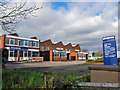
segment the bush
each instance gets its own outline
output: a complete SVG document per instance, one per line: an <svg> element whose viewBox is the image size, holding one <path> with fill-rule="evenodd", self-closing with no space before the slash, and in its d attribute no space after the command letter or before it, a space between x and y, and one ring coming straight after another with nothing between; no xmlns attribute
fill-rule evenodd
<svg viewBox="0 0 120 90"><path fill-rule="evenodd" d="M6 66L3 64L7 64L6 63L8 59L8 50L3 48L4 49L0 49L2 52L2 67Z"/></svg>
<svg viewBox="0 0 120 90"><path fill-rule="evenodd" d="M66 74L66 75L55 73L57 72L52 72L52 74L46 75L47 78L46 79L47 79L46 82L47 85L45 87L45 74L44 73L31 71L25 70L26 71L18 70L9 70L4 68L2 71L3 71L2 74L2 86L4 89L13 88L66 88L71 87L73 83L78 82L89 82L90 80L90 79L89 75L85 75L85 77L84 78L80 78L77 76L73 74L68 74L70 75Z"/></svg>
<svg viewBox="0 0 120 90"><path fill-rule="evenodd" d="M96 60L91 59L87 59L86 62L94 62Z"/></svg>
<svg viewBox="0 0 120 90"><path fill-rule="evenodd" d="M85 61L88 62L94 62L92 63L97 62L105 62L103 61L105 60L101 59L92 60L94 59L89 59Z"/></svg>

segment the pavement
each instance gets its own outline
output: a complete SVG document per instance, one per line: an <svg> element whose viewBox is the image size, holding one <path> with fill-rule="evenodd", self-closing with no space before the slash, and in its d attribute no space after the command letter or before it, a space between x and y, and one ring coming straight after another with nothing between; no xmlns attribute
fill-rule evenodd
<svg viewBox="0 0 120 90"><path fill-rule="evenodd" d="M4 66L6 66L6 68L10 69L14 69L27 70L31 70L41 72L51 72L55 71L59 73L74 74L84 75L85 74L89 74L90 72L88 68L88 67L93 66L97 66L99 65L90 64L86 64L85 65L86 61L56 61L54 62L45 62L31 63L8 63Z"/></svg>

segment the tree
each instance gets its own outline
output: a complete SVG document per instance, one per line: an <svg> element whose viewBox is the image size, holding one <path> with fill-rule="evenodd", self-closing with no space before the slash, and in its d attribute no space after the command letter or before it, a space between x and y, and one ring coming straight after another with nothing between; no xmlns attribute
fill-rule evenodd
<svg viewBox="0 0 120 90"><path fill-rule="evenodd" d="M87 49L83 49L82 52L88 52L88 50Z"/></svg>
<svg viewBox="0 0 120 90"><path fill-rule="evenodd" d="M34 6L30 6L28 7L26 3L27 2L14 2L8 1L8 2L4 0L0 1L0 26L4 32L11 33L14 31L15 31L16 24L22 20L20 19L27 19L31 17L29 16L34 16L34 13L39 9L43 7L41 6L40 8L35 6L34 4Z"/></svg>
<svg viewBox="0 0 120 90"><path fill-rule="evenodd" d="M97 52L95 54L96 57L100 57L103 56L103 51L104 50L101 49L97 50Z"/></svg>
<svg viewBox="0 0 120 90"><path fill-rule="evenodd" d="M92 56L95 56L95 52L92 52Z"/></svg>

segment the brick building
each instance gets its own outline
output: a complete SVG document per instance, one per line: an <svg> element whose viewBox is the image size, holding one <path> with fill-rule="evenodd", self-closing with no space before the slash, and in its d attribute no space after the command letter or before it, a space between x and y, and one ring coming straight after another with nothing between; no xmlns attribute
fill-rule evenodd
<svg viewBox="0 0 120 90"><path fill-rule="evenodd" d="M40 40L38 40L38 39L34 37L29 39L30 38L23 38L19 37L16 33L14 34L6 35L2 35L0 38L1 43L0 48L6 48L8 51L8 61L19 62L29 60L43 60L43 57L40 57Z"/></svg>
<svg viewBox="0 0 120 90"><path fill-rule="evenodd" d="M77 46L72 46L72 44L70 43L66 45L63 45L62 41L61 41L55 44L53 43L52 42L50 39L43 42L40 42L40 53L41 57L44 57L44 60L47 61L61 61L72 60L76 60L87 59L88 58L88 54L86 53L81 52L81 49L79 44L75 45Z"/></svg>
<svg viewBox="0 0 120 90"><path fill-rule="evenodd" d="M5 35L0 36L0 40L1 44L0 43L0 48L6 48L8 51L8 61L19 62L29 60L36 60L53 61L58 61L75 60L87 59L88 58L88 54L86 53L81 52L81 49L79 44L75 45L77 46L72 46L72 44L70 43L66 45L63 45L62 41L59 42L55 44L53 43L52 42L50 39L43 42L39 42L41 41L39 40L35 37L29 38L23 38L18 36L18 34L14 33L15 34Z"/></svg>

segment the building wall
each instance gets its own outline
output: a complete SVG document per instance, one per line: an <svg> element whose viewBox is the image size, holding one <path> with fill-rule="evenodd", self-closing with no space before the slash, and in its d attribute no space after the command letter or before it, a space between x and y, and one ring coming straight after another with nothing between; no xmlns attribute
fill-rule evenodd
<svg viewBox="0 0 120 90"><path fill-rule="evenodd" d="M53 57L53 61L66 61L67 59L67 57Z"/></svg>
<svg viewBox="0 0 120 90"><path fill-rule="evenodd" d="M75 50L79 50L80 53L81 50L79 44L77 44L77 45L73 47L71 43L67 44L68 45L63 45L62 41L59 42L55 44L51 42L50 38L49 40L43 41L45 42L40 42L40 39L39 42L39 47L33 47L33 40L31 43L32 46L31 47L27 46L28 49L35 49L39 50L39 54L38 54L40 58L40 51L41 53L40 47L43 46L44 48L44 52L46 52L46 58L44 59L48 60L49 58L49 61L59 61L63 60L63 61L67 60L67 54L66 52L66 57L53 57L53 50L56 50L57 52L58 48L62 49L62 51L66 51L67 49L68 53L70 51L69 59L71 59L71 56L75 56L76 60L78 59L77 52L75 52ZM5 35L3 35L0 37L0 41L1 43L0 48L9 47L11 47L11 45L5 45ZM18 37L18 46L16 47L23 47L25 46L20 46L20 42L21 38L16 34L14 35L14 34L12 35L14 39L14 36L17 37ZM20 57L20 50L18 50L18 57ZM46 48L49 47L50 50L48 52ZM35 38L31 38L33 39L37 39L36 36ZM18 61L20 61L20 58L18 58ZM31 51L31 55L33 52L34 51ZM17 59L16 56L15 59ZM14 46L13 44L12 46Z"/></svg>
<svg viewBox="0 0 120 90"><path fill-rule="evenodd" d="M40 40L30 39L29 38L21 38L22 37L16 36L16 35L14 36L14 35L3 35L0 37L0 42L1 42L0 48L7 48L8 50L10 50L10 47L13 47L14 48L14 47L19 47L19 48L22 48L23 47L23 48L28 48L30 52L31 51L31 58L34 50L38 50L39 52L38 52L38 57L35 57L33 58L34 60L43 60L43 58L40 57ZM6 37L9 37L14 39L18 39L18 45L14 45L14 44L13 45L10 45L10 44L5 44L5 39ZM12 58L11 57L10 58L8 57L9 60L19 61L18 62L21 61L23 59L23 57L20 57L20 51L21 49L19 50L18 48L17 51L18 54L17 54L17 57L12 57ZM20 45L20 40L27 40L27 41L31 41L31 47L30 46L22 46ZM39 46L38 47L33 47L33 41L37 41L39 43ZM30 57L27 56L28 59L30 59ZM32 49L30 50L30 49ZM16 50L16 49L15 50ZM27 51L28 51L28 50ZM9 52L8 52L9 53ZM38 58L39 57L39 58Z"/></svg>
<svg viewBox="0 0 120 90"><path fill-rule="evenodd" d="M44 51L46 51L46 47L49 47L51 51L52 50L56 50L56 48L63 48L63 52L64 51L67 49L68 52L70 49L70 52L75 52L75 48L76 49L80 51L81 51L79 44L77 44L74 48L71 43L67 44L68 45L63 45L63 43L61 42L59 42L55 44L52 43L50 39L49 40L42 42L40 42L40 46L43 46L44 47Z"/></svg>
<svg viewBox="0 0 120 90"><path fill-rule="evenodd" d="M0 36L0 48L4 48L5 46L5 35L1 35L3 36Z"/></svg>
<svg viewBox="0 0 120 90"><path fill-rule="evenodd" d="M79 59L78 58L77 52L75 52L75 50L79 50L80 53L81 50L79 44L77 44L77 45L73 47L71 43L67 44L68 45L63 45L62 41L59 42L55 44L54 45L50 39L43 42L40 42L40 47L44 47L43 53L44 52L48 51L46 49L48 46L50 50L50 61L63 61L61 60L65 61L68 59L66 58L69 57L69 61L71 59L71 55L72 56L75 56L75 60ZM66 57L53 57L52 54L53 50L56 50L57 52L57 48L62 49L62 51L67 51L65 50L70 51L70 56L68 56L67 57L67 52L66 54Z"/></svg>
<svg viewBox="0 0 120 90"><path fill-rule="evenodd" d="M75 60L78 60L77 56L78 58L78 56L77 52L72 52L71 54L70 52L69 59L72 60L72 57L75 57Z"/></svg>

